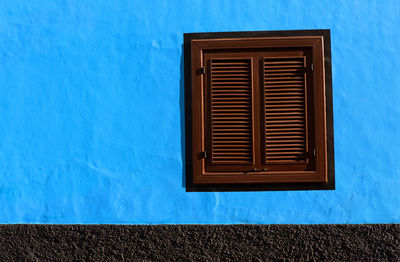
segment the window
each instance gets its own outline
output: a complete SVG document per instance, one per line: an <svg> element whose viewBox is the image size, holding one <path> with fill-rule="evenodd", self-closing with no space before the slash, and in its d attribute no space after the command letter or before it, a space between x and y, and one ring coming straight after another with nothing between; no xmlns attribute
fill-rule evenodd
<svg viewBox="0 0 400 262"><path fill-rule="evenodd" d="M302 30L297 31L243 32L219 33L192 33L184 35L185 70L186 156L186 191L235 190L287 190L310 189L334 189L334 171L331 68L330 59L330 30Z"/></svg>

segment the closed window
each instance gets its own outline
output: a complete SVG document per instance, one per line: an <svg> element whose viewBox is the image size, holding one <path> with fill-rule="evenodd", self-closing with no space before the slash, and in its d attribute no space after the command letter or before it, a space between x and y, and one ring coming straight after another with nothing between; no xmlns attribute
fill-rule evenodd
<svg viewBox="0 0 400 262"><path fill-rule="evenodd" d="M334 189L333 139L331 66L330 61L330 37L329 30L248 32L185 34L185 78L186 142L186 185L188 191L233 190Z"/></svg>

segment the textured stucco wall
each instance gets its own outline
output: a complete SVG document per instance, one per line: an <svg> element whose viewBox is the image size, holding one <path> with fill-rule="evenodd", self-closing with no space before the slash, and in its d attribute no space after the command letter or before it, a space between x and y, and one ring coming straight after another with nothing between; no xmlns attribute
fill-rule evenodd
<svg viewBox="0 0 400 262"><path fill-rule="evenodd" d="M400 58L400 6L397 1L323 1L319 0L309 1L213 1L77 1L15 1L0 2L0 223L282 223L365 223L400 222L400 165L398 160L400 153ZM182 48L184 32L260 30L320 29L331 28L332 43L336 178L336 191L186 193L183 184L183 65Z"/></svg>

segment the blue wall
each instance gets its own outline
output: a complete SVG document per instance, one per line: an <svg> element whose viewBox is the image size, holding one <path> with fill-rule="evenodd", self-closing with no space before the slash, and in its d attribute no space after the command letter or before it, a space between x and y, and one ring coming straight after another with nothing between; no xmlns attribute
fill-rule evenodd
<svg viewBox="0 0 400 262"><path fill-rule="evenodd" d="M400 222L400 32L400 6L398 1L351 1L345 0L253 1L162 1L83 1L79 0L49 1L40 0L20 1L0 2L0 223L125 223L142 224L177 223L369 223ZM184 32L260 30L320 29L330 28L332 37L334 121L335 135L336 191L186 193L183 184L183 68L182 48Z"/></svg>

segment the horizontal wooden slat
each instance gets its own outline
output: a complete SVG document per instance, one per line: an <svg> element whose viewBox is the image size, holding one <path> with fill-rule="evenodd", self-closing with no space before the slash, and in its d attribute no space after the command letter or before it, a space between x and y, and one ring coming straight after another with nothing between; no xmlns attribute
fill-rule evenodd
<svg viewBox="0 0 400 262"><path fill-rule="evenodd" d="M233 117L246 117L248 118L252 116L247 112L235 112L229 113L221 112L217 111L219 112L214 112L214 116L217 117L222 117L226 116Z"/></svg>
<svg viewBox="0 0 400 262"><path fill-rule="evenodd" d="M248 157L248 152L226 152L222 153L214 152L214 157L218 157L225 158L226 156L233 157Z"/></svg>
<svg viewBox="0 0 400 262"><path fill-rule="evenodd" d="M237 61L233 62L228 60L214 60L214 62L212 66L214 67L223 66L228 66L233 65L231 66L243 65L248 66L248 63L246 62L241 62Z"/></svg>
<svg viewBox="0 0 400 262"><path fill-rule="evenodd" d="M304 132L304 129L302 128L294 128L292 127L288 128L282 127L282 128L270 126L270 127L267 131L266 129L267 134L269 132L273 133L274 132Z"/></svg>
<svg viewBox="0 0 400 262"><path fill-rule="evenodd" d="M286 131L272 132L271 133L271 128L267 133L266 131L267 136L270 136L274 137L272 136L288 135L304 135L304 132L302 131L294 131L290 130L290 129Z"/></svg>
<svg viewBox="0 0 400 262"><path fill-rule="evenodd" d="M247 95L242 96L244 97L230 97L232 98L224 97L218 97L217 95L217 97L213 95L213 102L220 102L229 101L227 102L243 101L248 102L249 98L249 96ZM226 95L230 95L232 94L228 94Z"/></svg>
<svg viewBox="0 0 400 262"><path fill-rule="evenodd" d="M266 98L267 102L273 102L280 101L284 102L291 100L298 100L300 104L304 102L304 95L286 95L288 96L282 95L278 96L272 95L269 93L267 93L268 98Z"/></svg>
<svg viewBox="0 0 400 262"><path fill-rule="evenodd" d="M251 134L244 132L236 132L238 131L228 132L229 131L222 132L217 130L216 129L214 133L213 131L213 136L217 137L218 136L229 136L233 134L243 136L247 136L251 135Z"/></svg>
<svg viewBox="0 0 400 262"><path fill-rule="evenodd" d="M270 144L269 143L268 148L274 148L278 150L278 149L280 150L284 150L286 148L300 148L298 147L304 148L304 143L296 143L292 142L294 143L290 143L274 144Z"/></svg>
<svg viewBox="0 0 400 262"><path fill-rule="evenodd" d="M282 88L278 88L272 89L274 88L270 88L264 92L268 93L272 93L271 94L275 93L288 92L304 92L304 91L303 87L300 86L296 88L286 88L286 87L284 88L280 87Z"/></svg>
<svg viewBox="0 0 400 262"><path fill-rule="evenodd" d="M288 65L297 64L304 65L304 62L299 60L300 61L292 60L288 61L284 61L280 59L280 61L278 60L279 61L275 61L272 59L269 60L264 63L269 65L280 64L290 64Z"/></svg>
<svg viewBox="0 0 400 262"><path fill-rule="evenodd" d="M246 114L250 114L247 109L240 108L232 109L230 109L227 113L226 109L222 108L214 108L214 113L217 114L221 113L224 114L224 113L229 114L234 114L238 113L240 114L244 113Z"/></svg>
<svg viewBox="0 0 400 262"><path fill-rule="evenodd" d="M293 112L295 109L295 112L299 112L304 111L304 107L303 109L302 105L298 106L296 105L292 106L288 105L269 105L265 108L267 108L268 112Z"/></svg>
<svg viewBox="0 0 400 262"><path fill-rule="evenodd" d="M292 115L288 116L268 116L264 119L266 119L266 121L273 120L280 120L284 121L289 120L299 120L304 121L304 115L299 115L295 116Z"/></svg>
<svg viewBox="0 0 400 262"><path fill-rule="evenodd" d="M267 89L271 91L275 90L272 88L290 88L288 87L302 88L302 89L304 88L303 84L287 84L283 85L264 85L269 88Z"/></svg>
<svg viewBox="0 0 400 262"><path fill-rule="evenodd" d="M267 149L267 152L278 152L295 151L302 151L303 153L304 149L303 147L277 147L279 148L275 147L276 148L272 147Z"/></svg>
<svg viewBox="0 0 400 262"><path fill-rule="evenodd" d="M210 103L214 106L213 107L221 109L222 108L246 108L250 109L251 108L248 103L245 102L247 101L213 101Z"/></svg>
<svg viewBox="0 0 400 262"><path fill-rule="evenodd" d="M294 68L284 68L282 69L267 69L266 68L265 73L272 73L285 72L283 73L292 72L298 72L301 70Z"/></svg>
<svg viewBox="0 0 400 262"><path fill-rule="evenodd" d="M251 95L251 94L245 92L241 92L229 93L230 94L225 93L221 93L213 92L213 96L216 101L227 100L231 100L229 99L236 100L245 100L252 96Z"/></svg>
<svg viewBox="0 0 400 262"><path fill-rule="evenodd" d="M303 106L304 100L298 99L300 98L294 99L289 98L291 97L287 97L287 98L283 100L284 99L280 100L276 101L276 100L269 99L265 102L267 102L267 107L268 105L279 104L289 104L293 106Z"/></svg>
<svg viewBox="0 0 400 262"><path fill-rule="evenodd" d="M267 76L269 77L265 78L266 81L270 81L287 80L301 80L303 79L300 74L299 76L277 76L271 77L273 76Z"/></svg>
<svg viewBox="0 0 400 262"><path fill-rule="evenodd" d="M268 77L285 76L299 76L303 75L303 72L296 71L292 72L294 71L290 72L270 72L268 73Z"/></svg>
<svg viewBox="0 0 400 262"><path fill-rule="evenodd" d="M298 155L290 156L285 155L281 156L267 156L266 159L268 161L272 161L276 162L273 160L293 160L291 161L299 160L303 160L303 155L297 154Z"/></svg>
<svg viewBox="0 0 400 262"><path fill-rule="evenodd" d="M300 91L296 92L276 92L276 90L272 91L270 91L266 92L271 100L272 97L278 97L283 96L281 97L290 96L296 96L304 99L304 92Z"/></svg>
<svg viewBox="0 0 400 262"><path fill-rule="evenodd" d="M289 127L292 125L304 125L304 123L303 119L280 119L278 120L274 119L272 120L266 119L267 123L265 124L268 126L280 126L284 127L285 126Z"/></svg>
<svg viewBox="0 0 400 262"><path fill-rule="evenodd" d="M272 141L285 139L290 140L296 139L297 140L304 139L304 135L299 135L289 134L291 135L279 136L267 136L266 140L268 141Z"/></svg>
<svg viewBox="0 0 400 262"><path fill-rule="evenodd" d="M250 148L251 146L251 144L245 145L241 145L237 146L239 145L230 144L226 144L224 145L213 145L212 148L217 149L221 149L221 151L226 149L227 148L231 148L228 150L233 150L233 148L241 149Z"/></svg>
<svg viewBox="0 0 400 262"><path fill-rule="evenodd" d="M233 70L225 69L223 70L214 70L213 69L212 74L224 74L239 73L248 73L249 75L249 71L247 70L240 69L234 70L234 73Z"/></svg>
<svg viewBox="0 0 400 262"><path fill-rule="evenodd" d="M216 130L232 131L237 130L248 130L248 125L247 123L243 124L237 124L239 123L231 124L225 124L217 123L219 124L214 124L213 127Z"/></svg>
<svg viewBox="0 0 400 262"><path fill-rule="evenodd" d="M283 68L287 69L298 68L304 68L304 66L302 65L289 65L291 64L283 65L276 65L278 64L274 65L266 64L265 67L266 65L266 70L271 69L279 68L279 69Z"/></svg>
<svg viewBox="0 0 400 262"><path fill-rule="evenodd" d="M300 123L281 124L281 123L279 124L268 124L266 125L267 129L280 128L303 128L304 130L304 124Z"/></svg>
<svg viewBox="0 0 400 262"><path fill-rule="evenodd" d="M222 78L229 79L243 78L244 79L250 79L248 72L244 73L235 73L234 75L232 74L226 73L228 74L224 74L220 72L216 73L214 73L213 76L212 81Z"/></svg>
<svg viewBox="0 0 400 262"><path fill-rule="evenodd" d="M293 80L281 81L283 80L279 81L269 80L270 81L266 81L265 84L268 85L286 84L303 84L303 81Z"/></svg>
<svg viewBox="0 0 400 262"><path fill-rule="evenodd" d="M250 83L247 81L233 81L230 79L231 80L217 81L212 81L212 84L216 86L225 85L247 85Z"/></svg>
<svg viewBox="0 0 400 262"><path fill-rule="evenodd" d="M297 111L287 111L289 112L281 111L272 111L268 113L268 117L273 116L278 116L295 115L299 115L303 116L304 114L305 113L301 110Z"/></svg>
<svg viewBox="0 0 400 262"><path fill-rule="evenodd" d="M273 140L271 139L265 140L269 142L265 143L268 145L269 144L286 143L293 143L304 144L304 140L303 138L297 139L290 139L284 138L286 139L277 140Z"/></svg>
<svg viewBox="0 0 400 262"><path fill-rule="evenodd" d="M243 77L217 77L219 76L215 77L212 80L213 83L222 82L226 81L229 82L238 82L249 83L250 79L251 78Z"/></svg>

